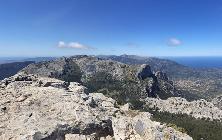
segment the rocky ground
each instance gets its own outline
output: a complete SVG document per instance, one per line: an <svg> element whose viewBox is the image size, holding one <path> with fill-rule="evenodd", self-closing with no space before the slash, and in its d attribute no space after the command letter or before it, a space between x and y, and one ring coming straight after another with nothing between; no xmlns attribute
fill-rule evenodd
<svg viewBox="0 0 222 140"><path fill-rule="evenodd" d="M222 110L214 105L212 102L208 102L205 100L204 99L192 101L193 102L189 102L185 99L180 97L172 97L165 100L163 100L155 98L147 98L146 101L146 105L150 108L163 112L165 111L170 113L181 114L185 114L193 116L195 118L200 119L204 118L203 119L218 120L222 121ZM215 103L216 105L216 100ZM218 101L217 103L219 103Z"/></svg>
<svg viewBox="0 0 222 140"><path fill-rule="evenodd" d="M122 140L126 139L143 140L169 139L186 140L193 140L188 135L177 131L174 129L158 122L151 121L151 114L147 112L139 112L130 110L127 105L120 107L117 105L115 100L107 97L100 93L88 93L86 88L80 84L75 82L68 83L63 81L52 78L41 77L34 75L21 75L17 74L0 82L0 105L1 109L0 116L0 139L5 140L61 140L100 139L111 139Z"/></svg>
<svg viewBox="0 0 222 140"><path fill-rule="evenodd" d="M214 105L221 109L222 109L222 95L220 96L219 96L213 99L212 102Z"/></svg>

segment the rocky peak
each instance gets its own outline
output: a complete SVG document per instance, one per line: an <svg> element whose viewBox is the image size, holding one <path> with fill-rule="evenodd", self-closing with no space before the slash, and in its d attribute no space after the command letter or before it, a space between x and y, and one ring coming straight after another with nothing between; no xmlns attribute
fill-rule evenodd
<svg viewBox="0 0 222 140"><path fill-rule="evenodd" d="M57 139L62 140L69 140L90 139L94 140L101 139L118 139L145 140L164 139L165 135L181 140L191 140L193 139L186 134L179 132L172 128L150 120L151 114L147 112L134 112L132 116L128 109L121 110L115 106L117 106L116 101L103 95L102 93L87 93L85 87L78 83L72 82L68 84L64 81L52 78L44 77L33 75L21 75L19 74L1 81L1 84L5 84L0 90L0 139L7 140L9 139L14 140L53 140ZM9 81L6 85L5 81Z"/></svg>

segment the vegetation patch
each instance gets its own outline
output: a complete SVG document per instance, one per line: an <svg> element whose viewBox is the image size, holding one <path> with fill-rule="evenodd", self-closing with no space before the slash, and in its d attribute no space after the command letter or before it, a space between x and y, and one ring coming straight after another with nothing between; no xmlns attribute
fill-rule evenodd
<svg viewBox="0 0 222 140"><path fill-rule="evenodd" d="M119 80L114 77L110 74L106 72L97 72L84 83L84 87L85 86L88 88L89 92L96 92L103 93L103 94L116 100L118 104L122 105L126 103L132 103L135 108L140 109L142 106L142 104L139 99L143 96L145 97L148 95L142 95L147 93L146 92L142 87L146 87L148 81L142 81L139 83L135 80L128 80L128 78L127 77L121 80Z"/></svg>
<svg viewBox="0 0 222 140"><path fill-rule="evenodd" d="M188 115L184 114L174 114L166 112L159 112L155 110L147 109L144 110L147 111L148 111L153 114L152 119L152 120L160 122L165 123L169 126L179 131L184 132L191 136L194 140L221 140L222 136L222 123L216 120L213 121L201 119L197 119Z"/></svg>
<svg viewBox="0 0 222 140"><path fill-rule="evenodd" d="M70 61L69 60L65 66L63 73L61 76L62 77L58 77L61 79L68 82L73 82L73 81L81 83L82 72L81 71L79 67L75 62Z"/></svg>

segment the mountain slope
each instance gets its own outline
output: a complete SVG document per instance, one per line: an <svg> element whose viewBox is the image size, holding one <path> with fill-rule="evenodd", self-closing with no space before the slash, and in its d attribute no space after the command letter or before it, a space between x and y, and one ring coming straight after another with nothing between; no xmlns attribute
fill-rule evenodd
<svg viewBox="0 0 222 140"><path fill-rule="evenodd" d="M154 71L161 71L167 74L170 79L174 81L175 86L180 90L184 92L184 93L191 94L191 96L199 96L199 98L203 98L210 99L217 96L218 95L222 94L222 69L196 69L184 66L172 61L168 60L150 57L142 57L131 55L123 55L119 56L98 56L104 59L108 59L117 61L128 64L147 64L151 66Z"/></svg>
<svg viewBox="0 0 222 140"><path fill-rule="evenodd" d="M188 67L178 64L175 62L168 60L150 57L144 57L129 55L123 55L119 56L96 56L103 59L108 59L120 62L131 65L135 65L146 64L150 65L153 71L158 72L156 71L161 71L164 73L166 73L170 80L174 81L174 86L182 93L187 96L186 98L191 100L195 99L204 98L208 100L222 94L222 69L196 69ZM27 65L26 62L20 62L16 63L15 63L0 65L0 79L1 79L5 78L14 74L18 71L23 68ZM71 77L63 74L67 78L63 77L63 79L69 80L68 78L74 79L72 78L75 77L80 80L76 80L79 81L81 80L79 72L76 72L76 75L72 75ZM25 65L23 66L18 66L16 65L20 63ZM48 58L47 59L53 60L56 58ZM41 63L42 58L38 59ZM69 67L69 64L66 64L66 67ZM67 71L66 73L71 73Z"/></svg>
<svg viewBox="0 0 222 140"><path fill-rule="evenodd" d="M121 63L116 61L110 60L105 60L94 57L86 56L75 56L68 58L61 58L54 61L46 62L42 62L30 65L22 70L21 73L30 74L37 74L43 76L56 78L70 82L80 82L84 85L87 86L90 92L101 92L108 96L112 97L122 103L129 101L140 100L141 98L152 97L159 97L163 99L173 96L179 96L180 94L178 90L174 87L172 82L161 72L153 73L149 65L129 65Z"/></svg>
<svg viewBox="0 0 222 140"><path fill-rule="evenodd" d="M0 64L0 80L1 80L5 78L9 77L16 74L16 73L25 67L32 63L35 63L32 61L28 61L24 62L17 62L2 64Z"/></svg>

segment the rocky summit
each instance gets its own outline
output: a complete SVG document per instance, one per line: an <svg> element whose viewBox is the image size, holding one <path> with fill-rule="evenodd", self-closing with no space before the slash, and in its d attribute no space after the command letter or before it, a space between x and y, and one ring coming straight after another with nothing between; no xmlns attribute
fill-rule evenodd
<svg viewBox="0 0 222 140"><path fill-rule="evenodd" d="M103 140L110 140L114 139L119 140L123 140L127 139L134 140L152 140L161 139L192 140L192 138L186 134L178 131L173 128L158 122L152 121L152 114L145 112L141 112L129 109L129 105L118 106L115 100L105 96L101 93L89 93L87 88L76 82L67 82L53 78L43 77L35 75L27 75L15 74L17 75L7 78L0 82L1 87L0 90L0 105L1 109L0 114L0 139L3 140L78 140L89 140L87 139L96 140L100 139Z"/></svg>

